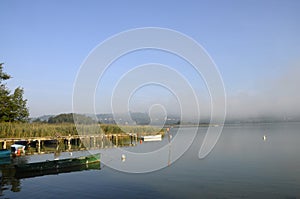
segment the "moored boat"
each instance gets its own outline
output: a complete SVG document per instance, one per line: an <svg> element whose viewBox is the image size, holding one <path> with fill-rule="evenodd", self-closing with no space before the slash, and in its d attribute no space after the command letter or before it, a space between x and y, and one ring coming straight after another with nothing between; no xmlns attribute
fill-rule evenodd
<svg viewBox="0 0 300 199"><path fill-rule="evenodd" d="M27 146L19 144L14 144L12 145L11 146L11 153L16 156L17 155L18 156L22 154L20 153L25 153L25 147Z"/></svg>
<svg viewBox="0 0 300 199"><path fill-rule="evenodd" d="M142 141L161 141L162 139L162 135L160 134L156 134L158 135L152 135L142 136L140 137L144 140Z"/></svg>
<svg viewBox="0 0 300 199"><path fill-rule="evenodd" d="M16 171L19 172L33 172L37 171L54 170L67 168L76 167L83 165L93 164L100 163L100 154L94 154L96 155L82 156L77 158L73 158L56 160L41 162L22 164L15 165Z"/></svg>
<svg viewBox="0 0 300 199"><path fill-rule="evenodd" d="M24 172L24 169L16 169L15 176L15 178L20 179L36 177L40 176L51 175L58 175L64 173L76 172L86 170L100 170L100 163L98 162L93 162L95 163L84 164L76 166L59 168L55 169L37 170L32 170L29 172Z"/></svg>
<svg viewBox="0 0 300 199"><path fill-rule="evenodd" d="M1 151L0 149L0 158L9 158L11 154L11 151L6 149L2 149Z"/></svg>

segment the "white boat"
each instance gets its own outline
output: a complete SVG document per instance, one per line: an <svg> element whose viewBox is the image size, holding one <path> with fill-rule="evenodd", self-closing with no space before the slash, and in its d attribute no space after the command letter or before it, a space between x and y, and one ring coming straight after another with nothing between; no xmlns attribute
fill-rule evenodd
<svg viewBox="0 0 300 199"><path fill-rule="evenodd" d="M162 139L162 135L160 134L156 135L152 135L142 136L140 137L144 140L142 141L161 141Z"/></svg>
<svg viewBox="0 0 300 199"><path fill-rule="evenodd" d="M11 153L16 155L20 155L21 153L25 153L25 146L20 144L14 144L12 145L11 146Z"/></svg>

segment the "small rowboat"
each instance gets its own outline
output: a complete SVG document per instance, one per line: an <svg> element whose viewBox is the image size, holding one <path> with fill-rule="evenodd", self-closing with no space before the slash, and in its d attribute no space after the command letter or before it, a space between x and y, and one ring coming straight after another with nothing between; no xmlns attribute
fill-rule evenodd
<svg viewBox="0 0 300 199"><path fill-rule="evenodd" d="M149 135L140 137L144 140L142 141L161 141L162 139L162 135L160 134L156 135Z"/></svg>
<svg viewBox="0 0 300 199"><path fill-rule="evenodd" d="M93 164L98 163L100 164L100 154L94 154L96 155L82 156L77 158L73 158L56 160L40 162L21 164L15 165L16 171L19 172L32 172L41 171L62 169L66 168L77 167L83 165Z"/></svg>

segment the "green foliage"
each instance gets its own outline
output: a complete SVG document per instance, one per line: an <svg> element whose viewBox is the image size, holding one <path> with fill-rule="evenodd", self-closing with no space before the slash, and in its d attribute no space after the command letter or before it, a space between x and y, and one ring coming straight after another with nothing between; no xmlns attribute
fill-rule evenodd
<svg viewBox="0 0 300 199"><path fill-rule="evenodd" d="M77 124L92 124L96 122L90 117L88 117L84 115L78 114L74 114L70 113L68 114L62 114L52 117L51 116L48 120L48 123L52 123L50 124L57 123L74 123L74 119L75 120Z"/></svg>
<svg viewBox="0 0 300 199"><path fill-rule="evenodd" d="M24 122L28 121L29 113L28 109L26 105L27 101L27 100L22 98L24 93L23 89L19 87L15 89L13 93L11 94L10 90L6 87L6 84L2 82L11 78L11 77L3 71L3 63L1 63L0 66L0 122L14 122L12 121Z"/></svg>
<svg viewBox="0 0 300 199"><path fill-rule="evenodd" d="M135 121L137 125L146 125L150 124L151 120L149 116L147 115L149 114L141 113L130 113L130 114L132 118L132 120L134 120Z"/></svg>

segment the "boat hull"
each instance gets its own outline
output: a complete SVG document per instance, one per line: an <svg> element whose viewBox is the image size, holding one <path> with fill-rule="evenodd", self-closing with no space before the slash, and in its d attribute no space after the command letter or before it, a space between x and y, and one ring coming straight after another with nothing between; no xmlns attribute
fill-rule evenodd
<svg viewBox="0 0 300 199"><path fill-rule="evenodd" d="M11 151L9 150L7 150L3 149L5 150L0 150L0 158L9 158L11 154Z"/></svg>
<svg viewBox="0 0 300 199"><path fill-rule="evenodd" d="M41 176L50 175L58 175L63 173L67 173L76 172L87 170L101 170L99 161L94 163L92 163L74 166L70 167L66 167L54 169L38 170L32 170L29 172L28 170L24 171L24 169L19 169L21 168L16 169L15 176L15 178L19 179L30 178Z"/></svg>
<svg viewBox="0 0 300 199"><path fill-rule="evenodd" d="M79 167L82 165L94 164L99 163L100 166L100 154L94 154L96 155L85 156L77 158L74 158L66 159L49 161L33 163L24 164L16 165L15 166L17 172L28 172L47 171L54 170L54 171L58 170L67 169L74 167Z"/></svg>

